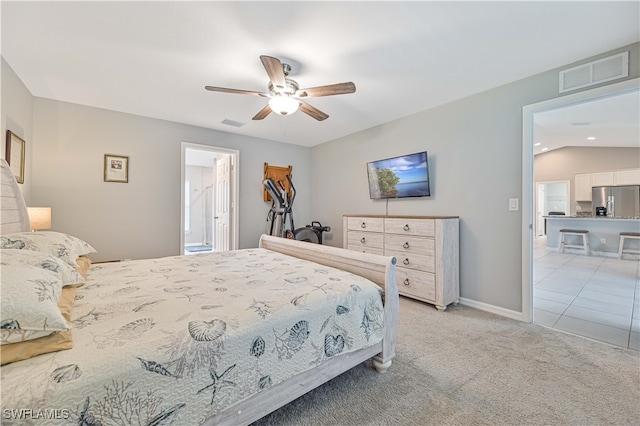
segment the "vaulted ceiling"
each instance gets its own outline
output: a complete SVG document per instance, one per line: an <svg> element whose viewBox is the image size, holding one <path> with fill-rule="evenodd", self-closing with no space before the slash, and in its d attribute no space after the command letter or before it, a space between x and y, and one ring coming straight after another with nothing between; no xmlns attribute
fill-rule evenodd
<svg viewBox="0 0 640 426"><path fill-rule="evenodd" d="M415 2L224 2L220 1L130 2L1 2L2 55L34 96L59 100L295 144L313 146L488 89L639 41L639 2L480 2L437 1ZM291 65L291 76L302 88L351 81L357 85L356 93L309 99L308 103L330 115L322 123L300 112L287 116L272 114L260 121L250 120L266 103L266 98L204 91L206 85L265 92L269 81L259 55L271 55ZM226 119L241 124L241 128L223 124Z"/></svg>

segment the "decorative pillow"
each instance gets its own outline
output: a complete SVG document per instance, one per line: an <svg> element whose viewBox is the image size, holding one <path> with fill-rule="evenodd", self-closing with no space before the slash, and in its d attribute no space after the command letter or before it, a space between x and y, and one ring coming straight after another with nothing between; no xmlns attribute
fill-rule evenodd
<svg viewBox="0 0 640 426"><path fill-rule="evenodd" d="M67 234L51 231L41 231L37 232L26 232L10 234L0 237L0 248L9 249L18 249L42 252L50 254L63 260L73 267L77 267L76 259L81 256L96 252L96 250L86 242L76 237Z"/></svg>
<svg viewBox="0 0 640 426"><path fill-rule="evenodd" d="M82 286L84 283L84 279L79 272L64 261L49 254L28 250L0 249L0 265L5 266L15 266L28 265L37 267L59 273L63 286Z"/></svg>
<svg viewBox="0 0 640 426"><path fill-rule="evenodd" d="M68 330L68 326L58 307L62 286L62 282L59 274L50 270L28 265L15 266L11 265L1 267L0 330L0 344L12 343L39 338L54 332Z"/></svg>
<svg viewBox="0 0 640 426"><path fill-rule="evenodd" d="M38 355L62 350L71 349L73 345L72 331L68 330L54 333L48 336L22 342L2 345L0 347L0 365L4 365L13 362L31 358ZM76 288L72 287L66 287L62 289L60 301L58 304L59 309L69 325L71 324L71 316L72 308L76 292Z"/></svg>

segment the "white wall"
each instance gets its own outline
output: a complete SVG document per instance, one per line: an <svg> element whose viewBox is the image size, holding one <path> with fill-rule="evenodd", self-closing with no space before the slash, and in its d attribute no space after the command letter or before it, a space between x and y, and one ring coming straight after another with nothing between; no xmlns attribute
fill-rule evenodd
<svg viewBox="0 0 640 426"><path fill-rule="evenodd" d="M628 147L607 148L603 147L566 147L534 156L534 180L539 181L572 180L576 173L592 173L606 171L640 168L640 146L636 148Z"/></svg>
<svg viewBox="0 0 640 426"><path fill-rule="evenodd" d="M25 169L24 184L18 184L21 190L24 198L27 205L36 206L31 201L31 195L32 177L31 179L33 145L32 140L33 116L33 98L26 87L5 60L2 57L1 64L1 84L2 88L1 97L1 126L2 132L0 136L1 144L0 157L5 159L6 141L7 129L25 140Z"/></svg>
<svg viewBox="0 0 640 426"><path fill-rule="evenodd" d="M294 207L297 224L302 225L310 222L310 149L267 140L240 136L230 133L35 97L34 101L33 128L33 201L40 205L52 207L53 230L74 234L93 244L98 253L91 256L95 261L131 258L136 259L179 254L181 225L180 220L180 185L181 141L239 150L240 166L240 248L256 247L260 234L264 232L269 204L262 200L263 163L293 167L296 186L299 196ZM129 183L103 183L103 164L104 154L129 156Z"/></svg>
<svg viewBox="0 0 640 426"><path fill-rule="evenodd" d="M461 297L521 313L522 297L522 213L508 211L508 199L522 197L522 106L558 97L558 69L547 72L379 126L312 148L312 190L319 197L312 199L312 209L318 220L333 227L333 238L326 243L342 247L342 214L430 215L460 215L460 261ZM432 196L428 198L392 200L370 200L367 187L366 162L415 152L428 150ZM637 43L599 56L604 56L630 49L631 78L638 77L639 47Z"/></svg>
<svg viewBox="0 0 640 426"><path fill-rule="evenodd" d="M186 179L188 179L190 184L190 194L185 193L185 200L190 199L190 231L185 234L185 244L203 244L205 241L205 216L207 196L205 192L207 186L212 185L212 181L213 175L212 171L213 163L210 167L190 166L186 166L185 171Z"/></svg>

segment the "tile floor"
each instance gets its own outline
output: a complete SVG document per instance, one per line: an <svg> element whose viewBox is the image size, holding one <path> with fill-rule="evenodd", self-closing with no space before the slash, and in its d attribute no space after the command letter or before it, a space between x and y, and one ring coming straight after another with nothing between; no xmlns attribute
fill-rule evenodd
<svg viewBox="0 0 640 426"><path fill-rule="evenodd" d="M611 344L640 351L640 261L562 253L546 249L546 238L534 239L533 288L534 323Z"/></svg>

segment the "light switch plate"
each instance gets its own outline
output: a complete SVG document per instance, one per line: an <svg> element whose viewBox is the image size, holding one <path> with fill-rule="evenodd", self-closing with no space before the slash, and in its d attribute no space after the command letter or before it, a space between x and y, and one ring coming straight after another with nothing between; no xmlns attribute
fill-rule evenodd
<svg viewBox="0 0 640 426"><path fill-rule="evenodd" d="M517 198L510 198L509 201L509 211L518 211L519 209L519 199Z"/></svg>

